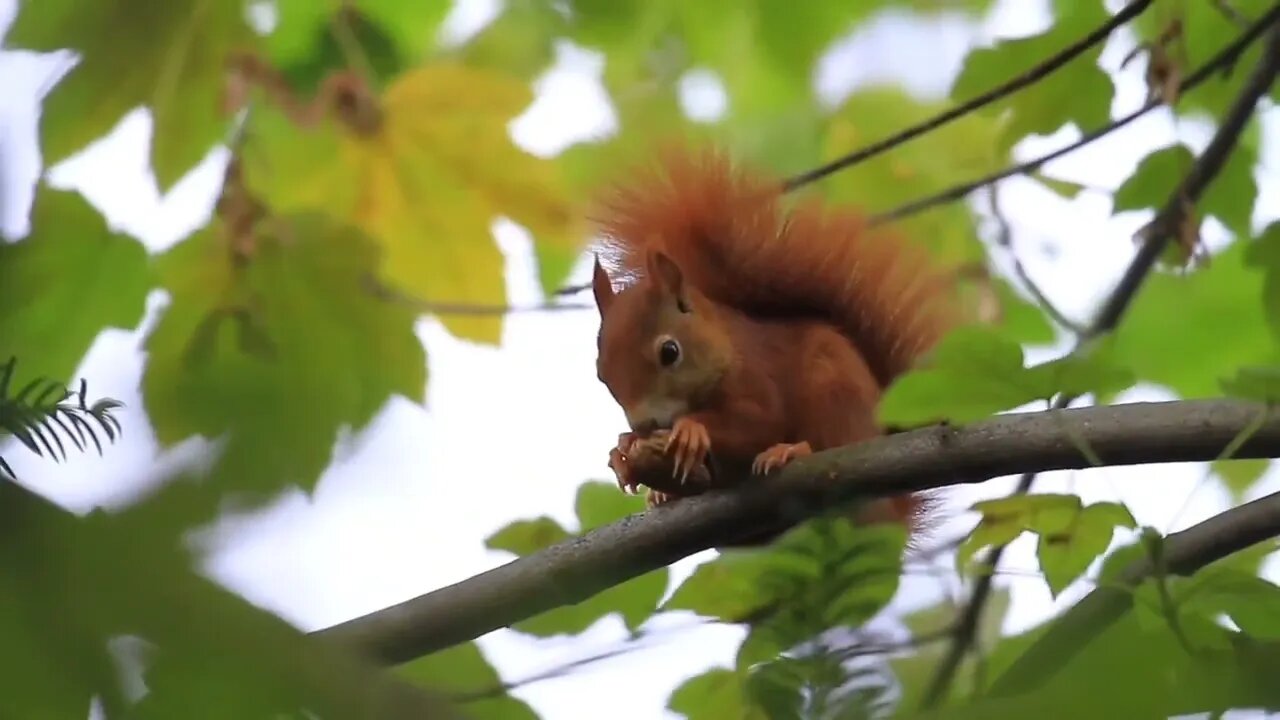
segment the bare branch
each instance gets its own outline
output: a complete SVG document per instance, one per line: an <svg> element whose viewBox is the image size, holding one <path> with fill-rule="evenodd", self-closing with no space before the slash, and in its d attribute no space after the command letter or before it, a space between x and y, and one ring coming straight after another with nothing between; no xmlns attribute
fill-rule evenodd
<svg viewBox="0 0 1280 720"><path fill-rule="evenodd" d="M1269 38L1262 58L1224 118L1211 141L1157 216L1141 234L1144 241L1116 287L1091 325L1078 341L1077 350L1095 337L1108 333L1115 328L1169 240L1175 236L1188 211L1224 165L1261 97L1268 91L1280 69L1280 24ZM922 702L924 707L932 707L945 695L963 658L972 647L981 615L993 585L996 568L1003 556L1005 545L993 547L982 564L984 571L976 579L973 593L958 622L955 638L948 653L940 663ZM1013 494L1024 494L1030 491L1036 476L1036 472L1028 472L1021 477ZM1065 408L1074 398L1063 396L1055 403L1055 408ZM1270 13L1280 19L1280 2Z"/></svg>
<svg viewBox="0 0 1280 720"><path fill-rule="evenodd" d="M1127 125L1164 103L1158 98L1150 100L1138 109L1104 127L1083 135L1080 139L1059 149L1027 162L1017 164L975 180L872 216L871 222L877 224L889 222L938 206L964 198L975 190L1013 176L1033 172L1052 160L1062 157ZM1179 85L1179 95L1183 94L1206 81L1220 71L1231 68L1242 52L1280 17L1280 3L1278 3L1230 44L1194 72L1185 77Z"/></svg>
<svg viewBox="0 0 1280 720"><path fill-rule="evenodd" d="M790 178L784 182L784 190L790 191L824 178L840 170L885 152L1043 79L1085 52L1101 43L1116 29L1141 13L1151 4L1151 0L1133 0L1096 29L1042 62L992 89L923 122L817 168Z"/></svg>
<svg viewBox="0 0 1280 720"><path fill-rule="evenodd" d="M392 665L463 642L559 606L580 602L603 590L697 552L733 541L744 528L779 530L850 501L986 480L1020 472L1086 468L1092 466L1076 444L1082 438L1109 466L1213 460L1245 428L1257 423L1258 405L1232 401L1180 401L1005 414L963 427L923 428L819 453L795 461L774 475L725 490L689 497L590 531L584 535L402 603L319 631L314 634ZM1280 457L1280 418L1268 418L1233 456L1243 458Z"/></svg>

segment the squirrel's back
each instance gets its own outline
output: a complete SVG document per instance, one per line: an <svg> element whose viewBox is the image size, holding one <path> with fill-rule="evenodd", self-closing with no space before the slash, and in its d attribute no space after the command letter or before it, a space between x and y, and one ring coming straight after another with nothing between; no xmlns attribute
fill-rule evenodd
<svg viewBox="0 0 1280 720"><path fill-rule="evenodd" d="M908 369L943 336L955 320L946 277L932 270L927 254L886 229L870 227L864 217L853 210L828 208L815 199L807 199L786 206L780 181L735 167L724 153L712 149L695 152L676 149L662 153L656 167L638 169L604 195L596 218L603 236L603 258L612 263L616 279L643 275L647 250L660 250L672 259L690 283L710 299L758 318L799 318L825 320L838 328L862 353L883 388Z"/></svg>

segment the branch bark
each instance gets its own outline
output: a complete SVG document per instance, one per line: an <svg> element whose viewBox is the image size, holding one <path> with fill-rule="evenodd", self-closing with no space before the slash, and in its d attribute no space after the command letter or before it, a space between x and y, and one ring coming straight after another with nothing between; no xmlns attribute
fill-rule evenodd
<svg viewBox="0 0 1280 720"><path fill-rule="evenodd" d="M744 528L778 531L845 502L959 484L975 483L1015 473L1088 468L1090 463L1073 438L1081 439L1107 466L1214 460L1243 430L1257 423L1265 408L1254 403L1220 400L1143 403L1001 415L963 427L928 427L820 453L790 463L777 474L727 490L716 490L641 513L430 593L313 633L388 664L397 664L466 641L556 607L580 602L607 588L739 536ZM1266 417L1233 458L1280 458L1280 417Z"/></svg>

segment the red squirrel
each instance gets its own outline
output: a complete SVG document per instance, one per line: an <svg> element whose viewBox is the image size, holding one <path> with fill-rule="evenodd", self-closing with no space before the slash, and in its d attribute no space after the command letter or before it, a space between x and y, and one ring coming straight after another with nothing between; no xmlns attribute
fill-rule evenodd
<svg viewBox="0 0 1280 720"><path fill-rule="evenodd" d="M829 208L811 197L786 206L781 182L735 166L724 152L712 149L695 152L676 148L660 154L656 166L637 170L602 194L594 220L602 237L594 268L592 288L601 319L598 339L597 375L624 411L629 427L609 456L622 490L635 492L627 462L632 443L657 431L668 430L666 450L681 481L710 454L761 475L807 454L880 436L874 410L884 389L928 351L955 322L946 277L929 266L926 253L905 244L891 231L871 226L856 210ZM909 495L871 504L858 516L864 521L897 521L914 528L925 504L919 496ZM650 508L677 496L649 489ZM623 286L617 290L600 259L606 257Z"/></svg>

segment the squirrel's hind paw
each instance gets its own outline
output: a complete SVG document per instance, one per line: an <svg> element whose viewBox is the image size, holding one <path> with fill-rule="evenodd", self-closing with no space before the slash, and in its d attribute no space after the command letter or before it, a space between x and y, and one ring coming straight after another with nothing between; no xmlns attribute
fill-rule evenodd
<svg viewBox="0 0 1280 720"><path fill-rule="evenodd" d="M812 450L808 442L794 443L781 443L774 445L758 454L752 464L752 473L760 475L766 474L775 469L780 468L792 460L811 454Z"/></svg>

